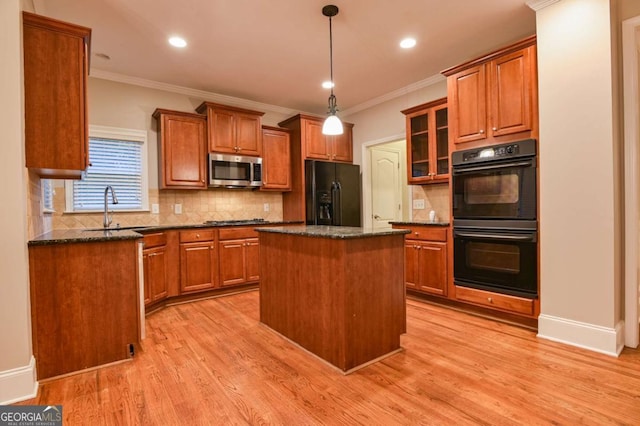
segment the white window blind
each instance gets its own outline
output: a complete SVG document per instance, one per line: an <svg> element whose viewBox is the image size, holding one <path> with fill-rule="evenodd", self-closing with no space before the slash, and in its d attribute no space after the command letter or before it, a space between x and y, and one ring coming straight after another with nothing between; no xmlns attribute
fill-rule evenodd
<svg viewBox="0 0 640 426"><path fill-rule="evenodd" d="M142 208L142 184L141 150L142 144L138 142L90 138L89 143L89 159L90 165L83 179L74 182L74 203L73 207L74 211L104 209L104 193L106 186L111 185L116 193L119 204L109 206L113 210L133 210Z"/></svg>
<svg viewBox="0 0 640 426"><path fill-rule="evenodd" d="M52 180L48 179L41 179L42 197L42 208L44 213L50 213L54 211L53 206L53 197L54 193L53 184Z"/></svg>
<svg viewBox="0 0 640 426"><path fill-rule="evenodd" d="M66 212L95 212L104 210L104 194L106 186L112 186L118 199L118 204L113 204L111 195L108 196L109 210L118 211L138 211L148 209L148 202L146 170L146 131L114 128L102 126L90 126L89 135L89 165L81 180L67 181L66 185Z"/></svg>

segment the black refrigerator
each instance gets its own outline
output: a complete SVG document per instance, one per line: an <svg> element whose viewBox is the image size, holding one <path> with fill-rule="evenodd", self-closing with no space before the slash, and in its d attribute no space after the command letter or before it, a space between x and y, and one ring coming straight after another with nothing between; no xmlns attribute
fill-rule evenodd
<svg viewBox="0 0 640 426"><path fill-rule="evenodd" d="M361 182L360 169L358 165L311 160L305 160L306 189L306 223L310 225L325 225L361 227Z"/></svg>

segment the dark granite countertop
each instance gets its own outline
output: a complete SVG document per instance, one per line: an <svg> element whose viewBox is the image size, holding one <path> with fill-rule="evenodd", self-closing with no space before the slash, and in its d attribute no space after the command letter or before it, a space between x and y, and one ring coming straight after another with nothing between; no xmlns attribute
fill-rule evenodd
<svg viewBox="0 0 640 426"><path fill-rule="evenodd" d="M63 230L54 230L41 235L28 242L28 246L49 245L65 243L79 243L105 241L128 240L142 238L142 234L128 229L118 230L114 228L106 231L102 230L73 229Z"/></svg>
<svg viewBox="0 0 640 426"><path fill-rule="evenodd" d="M260 232L265 232L314 237L336 239L343 239L366 238L390 235L403 235L411 232L409 230L389 229L378 229L354 227L302 225L301 226L271 227L255 228Z"/></svg>
<svg viewBox="0 0 640 426"><path fill-rule="evenodd" d="M273 222L261 220L240 220L236 221L229 220L225 221L214 221L197 224L185 224L163 225L152 226L146 225L119 228L115 227L105 231L101 228L54 230L36 237L28 242L28 246L72 243L106 241L135 239L140 238L146 233L182 229L192 229L218 227L245 226L265 225L269 226L291 224L300 224L300 221L275 221Z"/></svg>
<svg viewBox="0 0 640 426"><path fill-rule="evenodd" d="M449 222L439 221L434 222L424 221L392 221L388 223L392 224L390 225L411 226L430 226L447 227L451 224Z"/></svg>

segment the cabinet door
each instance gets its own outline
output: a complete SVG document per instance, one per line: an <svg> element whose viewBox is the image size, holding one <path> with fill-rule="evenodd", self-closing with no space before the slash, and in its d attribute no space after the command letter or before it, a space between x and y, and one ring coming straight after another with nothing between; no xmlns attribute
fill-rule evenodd
<svg viewBox="0 0 640 426"><path fill-rule="evenodd" d="M149 261L149 250L143 250L143 277L144 305L146 306L150 304L152 300L151 296L150 277L151 275Z"/></svg>
<svg viewBox="0 0 640 426"><path fill-rule="evenodd" d="M449 76L447 82L449 105L449 126L452 133L452 139L454 143L463 143L487 138L486 129L487 118L486 109L486 88L485 65L482 64Z"/></svg>
<svg viewBox="0 0 640 426"><path fill-rule="evenodd" d="M262 156L262 140L261 117L253 115L241 113L237 113L235 117L236 153L244 155Z"/></svg>
<svg viewBox="0 0 640 426"><path fill-rule="evenodd" d="M206 130L204 117L196 117L194 113L188 116L168 113L161 113L160 141L162 156L162 169L160 173L160 186L163 190L167 188L188 189L206 189Z"/></svg>
<svg viewBox="0 0 640 426"><path fill-rule="evenodd" d="M246 280L249 282L258 281L260 277L259 268L259 242L258 238L251 238L246 240L245 247L245 258Z"/></svg>
<svg viewBox="0 0 640 426"><path fill-rule="evenodd" d="M331 160L352 163L353 161L353 152L352 131L351 127L345 124L344 127L344 132L342 135L330 136L331 155Z"/></svg>
<svg viewBox="0 0 640 426"><path fill-rule="evenodd" d="M421 242L417 244L418 257L419 279L418 290L439 295L446 295L447 283L447 256L446 243L434 242Z"/></svg>
<svg viewBox="0 0 640 426"><path fill-rule="evenodd" d="M209 114L210 121L209 126L210 137L209 138L209 152L236 153L236 138L235 115L233 112L222 110L212 110Z"/></svg>
<svg viewBox="0 0 640 426"><path fill-rule="evenodd" d="M285 191L291 189L291 167L290 144L290 136L288 132L269 129L263 129L263 183L262 190L276 190Z"/></svg>
<svg viewBox="0 0 640 426"><path fill-rule="evenodd" d="M448 181L449 177L449 155L448 144L449 140L448 133L448 106L445 104L432 109L432 127L433 131L429 134L430 138L429 141L432 160L430 166L430 173L434 182Z"/></svg>
<svg viewBox="0 0 640 426"><path fill-rule="evenodd" d="M429 138L431 117L431 110L429 109L407 115L406 121L407 153L407 162L408 184L418 184L427 183L431 178L431 173L430 160L432 155L429 142Z"/></svg>
<svg viewBox="0 0 640 426"><path fill-rule="evenodd" d="M417 242L414 240L405 240L405 277L406 287L410 289L417 289L418 285L418 261Z"/></svg>
<svg viewBox="0 0 640 426"><path fill-rule="evenodd" d="M167 288L166 269L166 259L164 246L151 249L144 249L143 254L144 282L144 301L146 306L152 303L167 297L168 292Z"/></svg>
<svg viewBox="0 0 640 426"><path fill-rule="evenodd" d="M217 286L217 258L214 243L210 241L195 243L186 243L180 244L180 261L181 283L181 290L183 293L211 289Z"/></svg>
<svg viewBox="0 0 640 426"><path fill-rule="evenodd" d="M220 241L220 281L222 286L235 285L246 282L245 263L245 239L239 239L237 240L230 240Z"/></svg>
<svg viewBox="0 0 640 426"><path fill-rule="evenodd" d="M532 71L531 64L534 46L509 54L490 62L490 72L491 128L493 136L499 136L531 130L532 126Z"/></svg>
<svg viewBox="0 0 640 426"><path fill-rule="evenodd" d="M40 176L78 178L88 165L88 143L86 93L86 85L88 70L87 53L91 29L51 20L44 17L23 12L24 81L25 117L25 145L26 167L34 169Z"/></svg>
<svg viewBox="0 0 640 426"><path fill-rule="evenodd" d="M304 124L305 132L305 141L303 141L305 145L306 158L309 159L330 160L330 155L327 144L327 138L322 133L322 122L316 121L305 120Z"/></svg>

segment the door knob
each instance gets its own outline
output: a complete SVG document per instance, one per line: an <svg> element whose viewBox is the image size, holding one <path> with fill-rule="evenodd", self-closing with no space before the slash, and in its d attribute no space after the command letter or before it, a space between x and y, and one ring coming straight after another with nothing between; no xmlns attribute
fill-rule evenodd
<svg viewBox="0 0 640 426"><path fill-rule="evenodd" d="M372 216L374 217L374 219L378 220L382 218L380 216L376 214L377 215Z"/></svg>

